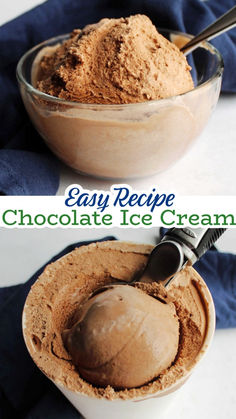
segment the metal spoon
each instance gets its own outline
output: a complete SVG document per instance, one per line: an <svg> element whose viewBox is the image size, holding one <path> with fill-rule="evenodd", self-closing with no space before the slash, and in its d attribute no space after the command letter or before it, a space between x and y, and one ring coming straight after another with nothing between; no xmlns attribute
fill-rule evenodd
<svg viewBox="0 0 236 419"><path fill-rule="evenodd" d="M163 286L167 287L174 278L177 273L187 265L192 265L200 259L205 253L226 230L222 228L217 229L211 228L207 229L199 228L198 229L184 228L181 229L173 228L168 230L160 242L152 251L149 256L146 266L140 276L129 282L118 280L108 285L103 286L95 291L90 295L89 299L100 293L101 293L118 285L129 285L135 282L144 282L148 283L155 282L161 283Z"/></svg>
<svg viewBox="0 0 236 419"><path fill-rule="evenodd" d="M236 26L236 6L234 6L234 7L217 19L215 22L211 24L206 28L199 34L193 38L186 44L180 49L184 54L185 55L187 55L197 48L201 43L201 42L206 40L210 40L231 29L235 26Z"/></svg>
<svg viewBox="0 0 236 419"><path fill-rule="evenodd" d="M137 281L146 282L153 282L155 281L161 283L166 287L174 278L176 273L180 271L186 265L192 265L200 259L205 253L225 231L227 229L217 229L211 228L207 229L199 228L198 229L184 228L180 229L176 228L172 228L165 234L161 241L153 250L150 255L146 266L141 276Z"/></svg>

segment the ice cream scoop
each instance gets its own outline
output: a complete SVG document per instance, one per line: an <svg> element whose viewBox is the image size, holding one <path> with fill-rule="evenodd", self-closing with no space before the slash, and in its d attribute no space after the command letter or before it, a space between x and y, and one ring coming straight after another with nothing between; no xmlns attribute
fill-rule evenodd
<svg viewBox="0 0 236 419"><path fill-rule="evenodd" d="M192 265L200 259L205 253L226 230L222 228L217 229L211 228L207 229L201 228L181 228L183 229L174 228L167 230L167 231L159 244L155 247L151 253L146 266L141 276L138 280L144 282L153 282L155 281L161 283L166 287L174 277L176 273L180 271L187 264Z"/></svg>
<svg viewBox="0 0 236 419"><path fill-rule="evenodd" d="M115 388L128 388L141 386L158 376L171 366L178 351L179 337L179 323L174 304L168 300L168 295L163 292L164 288L160 285L160 292L156 298L124 282L119 284L108 285L95 291L77 312L77 320L72 328L63 332L62 337L65 345L72 358L73 363L78 369L82 377L94 385L103 386L111 385ZM166 286L174 275L187 263L195 263L226 229L179 229L173 228L167 232L159 245L154 248L150 255L142 276L138 278L140 282L160 282Z"/></svg>
<svg viewBox="0 0 236 419"><path fill-rule="evenodd" d="M72 358L73 363L78 369L81 376L91 383L100 386L110 385L116 388L129 388L141 386L163 373L173 362L178 351L179 337L179 323L174 304L166 302L164 298L157 299L136 288L126 285L112 285L88 299L79 312L78 320L72 328L63 332L64 343Z"/></svg>
<svg viewBox="0 0 236 419"><path fill-rule="evenodd" d="M47 266L31 289L25 304L23 316L23 332L25 341L30 354L36 364L44 373L65 395L85 417L95 418L97 410L101 417L112 418L115 411L117 418L143 417L151 399L154 403L151 408L153 418L161 412L158 408L167 395L177 389L184 383L200 360L206 352L213 334L215 317L212 299L206 285L203 280L192 267L187 266L183 271L177 274L175 279L166 289L157 283L147 284L135 284L135 288L140 289L152 295L157 295L163 298L168 293L168 302L174 302L179 322L179 342L177 354L169 368L145 385L133 388L115 389L110 386L99 386L93 385L81 376L78 368L73 365L72 358L66 349L61 338L64 329L72 328L76 321L76 315L90 295L103 284L110 284L113 278L118 278L129 281L135 277L143 268L154 246L114 241L109 241L93 243L79 247ZM136 347L132 353L133 357L138 356ZM160 286L164 292L162 297L159 292ZM84 402L91 410L88 414ZM116 335L116 344L120 343L122 339L118 340ZM123 285L123 289L129 288Z"/></svg>

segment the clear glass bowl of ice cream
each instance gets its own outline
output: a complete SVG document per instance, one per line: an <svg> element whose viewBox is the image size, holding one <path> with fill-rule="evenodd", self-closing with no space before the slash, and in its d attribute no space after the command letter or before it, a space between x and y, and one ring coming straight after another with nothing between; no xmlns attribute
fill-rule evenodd
<svg viewBox="0 0 236 419"><path fill-rule="evenodd" d="M69 39L69 35L62 35L41 43L30 50L20 60L17 67L17 76L23 101L27 111L35 127L52 151L64 162L79 173L102 178L121 179L148 176L163 171L176 162L189 148L205 127L218 101L223 70L223 63L220 53L210 44L205 42L187 58L192 68L192 75L194 87L182 93L150 101L147 93L143 93L143 99L137 103L81 103L77 98L72 96L72 101L66 95L58 97L36 88L40 72L39 64L43 56L48 56L48 60L57 47ZM192 36L170 30L158 30L163 36L180 47ZM63 91L65 82L54 75L58 87ZM70 57L72 67L76 66L75 57ZM73 90L73 82L67 73L67 83L71 84ZM117 92L123 94L121 86L117 86ZM147 71L152 71L151 66ZM135 85L130 87L134 90ZM99 102L99 92L97 98Z"/></svg>

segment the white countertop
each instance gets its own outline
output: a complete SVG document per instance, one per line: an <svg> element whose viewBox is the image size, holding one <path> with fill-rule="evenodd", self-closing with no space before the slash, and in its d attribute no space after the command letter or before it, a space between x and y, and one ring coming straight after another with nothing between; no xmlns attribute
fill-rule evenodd
<svg viewBox="0 0 236 419"><path fill-rule="evenodd" d="M137 190L145 190L150 186L155 185L162 191L173 189L176 195L236 195L236 189L235 183L236 173L236 166L235 162L236 150L236 95L230 94L225 94L221 96L214 112L202 134L198 137L193 145L185 155L173 166L166 171L151 177L140 179L121 181L121 183L127 183ZM100 180L78 174L74 172L69 168L62 166L61 173L60 184L58 195L63 195L66 188L69 184L76 183L80 184L83 188L96 189L109 189L113 183L120 183L118 181L112 181Z"/></svg>
<svg viewBox="0 0 236 419"><path fill-rule="evenodd" d="M13 19L19 15L44 2L46 0L7 0L9 1L0 0L1 11L0 18L0 26L8 21Z"/></svg>
<svg viewBox="0 0 236 419"><path fill-rule="evenodd" d="M236 410L236 329L227 329L225 330L217 330L212 344L208 353L189 380L184 386L166 414L162 419L168 419L174 417L178 419L224 419L234 419ZM25 282L30 276L53 256L69 244L82 240L98 239L108 235L113 235L120 239L145 243L155 243L158 233L158 229L101 229L97 230L51 229L27 229L19 230L0 229L0 287ZM236 229L230 229L218 240L218 247L225 251L235 251Z"/></svg>

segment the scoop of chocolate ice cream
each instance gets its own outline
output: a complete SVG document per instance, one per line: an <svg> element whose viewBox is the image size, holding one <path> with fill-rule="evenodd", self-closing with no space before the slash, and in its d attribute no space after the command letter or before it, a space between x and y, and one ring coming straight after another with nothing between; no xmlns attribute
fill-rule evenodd
<svg viewBox="0 0 236 419"><path fill-rule="evenodd" d="M191 68L180 50L160 34L147 16L143 15L136 15L125 18L115 19L103 19L96 24L86 26L83 30L78 29L73 31L69 40L66 40L63 44L52 49L46 49L44 56L39 64L37 88L45 93L68 100L86 103L99 103L110 104L133 103L165 98L183 93L190 90L194 87L190 72Z"/></svg>
<svg viewBox="0 0 236 419"><path fill-rule="evenodd" d="M147 294L141 290L128 285L115 285L91 297L82 307L78 314L78 320L72 328L63 332L64 343L72 358L73 363L78 369L82 377L91 383L100 386L110 385L116 388L129 388L141 386L156 377L171 365L177 353L179 340L179 323L174 304L161 299L157 299Z"/></svg>

